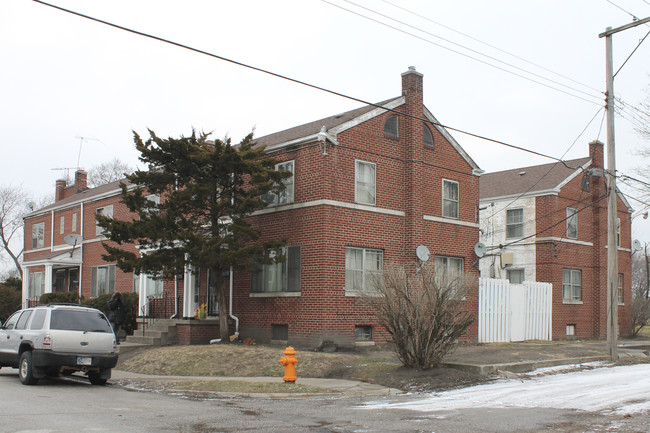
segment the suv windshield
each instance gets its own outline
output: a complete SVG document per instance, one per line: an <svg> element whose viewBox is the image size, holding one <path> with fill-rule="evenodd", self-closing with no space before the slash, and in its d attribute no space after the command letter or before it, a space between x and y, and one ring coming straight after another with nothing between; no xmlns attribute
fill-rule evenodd
<svg viewBox="0 0 650 433"><path fill-rule="evenodd" d="M52 311L51 318L50 329L65 330L113 333L112 329L110 325L103 314L99 312L76 310L57 309Z"/></svg>

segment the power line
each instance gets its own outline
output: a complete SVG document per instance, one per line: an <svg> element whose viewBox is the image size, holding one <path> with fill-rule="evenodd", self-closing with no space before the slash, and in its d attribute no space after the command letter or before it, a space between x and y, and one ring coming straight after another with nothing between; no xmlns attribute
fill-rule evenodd
<svg viewBox="0 0 650 433"><path fill-rule="evenodd" d="M551 73L572 82L600 93L603 91L580 82L576 80L528 60L522 57L504 50L491 44L474 37L466 33L457 30L451 27L431 19L387 0L381 0L384 2L396 8L437 25L475 41L488 47L508 55L531 65Z"/></svg>
<svg viewBox="0 0 650 433"><path fill-rule="evenodd" d="M520 199L530 191L546 177L557 166L558 162L554 163L546 173L542 176L532 185L525 191L511 201L500 209L496 211L490 216L488 216L488 220L493 217L496 213L501 211L505 209L515 202ZM584 133L588 128L601 110L604 110L604 106L598 109L598 110L569 147L560 158L561 160L569 152Z"/></svg>
<svg viewBox="0 0 650 433"><path fill-rule="evenodd" d="M566 166L565 162L558 158L518 146L470 132L432 121L428 119L407 113L405 113L341 93L299 80L231 59L186 45L163 38L122 26L77 12L39 0L32 0L35 2L77 16L128 32L175 46L224 61L259 72L263 73L298 84L368 105L383 109L399 115L408 117L450 130L458 132L472 137L491 142L546 158L560 162Z"/></svg>
<svg viewBox="0 0 650 433"><path fill-rule="evenodd" d="M320 0L323 2L353 14L387 27L408 35L444 49L492 67L502 71L516 76L554 90L595 105L601 105L598 103L587 99L533 79L485 61L453 49L401 29L390 25L344 7L333 3L327 0Z"/></svg>
<svg viewBox="0 0 650 433"><path fill-rule="evenodd" d="M616 76L625 65L631 57L637 50L645 40L650 34L649 30L643 38L642 38L634 49L622 64L613 76L613 77L617 77Z"/></svg>
<svg viewBox="0 0 650 433"><path fill-rule="evenodd" d="M634 21L637 21L639 19L636 16L620 6L614 3L610 0L606 0L606 1L620 10L624 12L632 17Z"/></svg>
<svg viewBox="0 0 650 433"><path fill-rule="evenodd" d="M583 94L600 100L600 96L595 96L591 94L543 76L499 59L450 40L432 33L421 28L396 19L372 9L361 5L350 0L342 0L347 3L351 4L359 8L370 12L400 24L421 32L471 52L508 66L536 77ZM385 24L371 18L361 15L362 16L380 24ZM480 60L470 56L469 57L480 62ZM325 2L332 5L329 1L323 0ZM389 26L391 28L397 30L395 27ZM544 84L539 82L532 80L539 84ZM349 9L342 9L351 12ZM416 36L409 33L406 33L412 36ZM491 66L495 65L489 64Z"/></svg>

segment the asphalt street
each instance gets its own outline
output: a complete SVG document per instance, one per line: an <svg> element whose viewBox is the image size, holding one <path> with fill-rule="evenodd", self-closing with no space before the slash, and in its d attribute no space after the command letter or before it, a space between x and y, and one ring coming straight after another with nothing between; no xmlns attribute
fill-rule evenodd
<svg viewBox="0 0 650 433"><path fill-rule="evenodd" d="M373 397L308 397L300 399L290 398L195 398L179 395L128 391L114 385L102 387L90 385L85 379L65 378L42 380L37 386L23 386L18 379L16 370L4 368L0 371L0 431L5 432L136 432L346 432L536 432L544 431L577 432L591 431L646 432L650 423L649 413L638 413L631 416L571 409L534 407L506 407L486 404L481 407L424 411L408 409L408 403L421 401L423 395L408 395ZM381 405L396 406L389 409Z"/></svg>

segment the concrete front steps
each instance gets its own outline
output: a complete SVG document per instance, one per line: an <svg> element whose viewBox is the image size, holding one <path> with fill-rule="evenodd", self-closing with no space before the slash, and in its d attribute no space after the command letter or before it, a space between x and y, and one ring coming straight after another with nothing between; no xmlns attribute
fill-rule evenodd
<svg viewBox="0 0 650 433"><path fill-rule="evenodd" d="M139 324L139 329L134 332L134 335L127 336L126 343L130 343L153 346L159 346L175 344L177 340L176 324L178 321L174 319L161 319L150 325ZM143 335L142 329L144 329L144 333Z"/></svg>

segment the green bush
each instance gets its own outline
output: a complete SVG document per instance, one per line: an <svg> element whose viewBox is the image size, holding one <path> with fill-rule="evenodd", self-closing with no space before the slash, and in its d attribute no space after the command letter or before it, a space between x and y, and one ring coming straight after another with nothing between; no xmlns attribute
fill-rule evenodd
<svg viewBox="0 0 650 433"><path fill-rule="evenodd" d="M54 292L44 294L40 297L39 302L42 305L50 304L54 303L79 304L79 297L78 293L74 292Z"/></svg>
<svg viewBox="0 0 650 433"><path fill-rule="evenodd" d="M11 314L21 308L21 291L17 290L13 287L7 286L0 283L0 321L4 322Z"/></svg>
<svg viewBox="0 0 650 433"><path fill-rule="evenodd" d="M122 293L122 299L125 309L125 320L122 327L128 335L132 335L134 330L138 327L136 322L138 307L138 293ZM103 311L108 317L108 310L107 305L111 298L112 294L102 294L95 298L86 299L82 299L81 303Z"/></svg>

